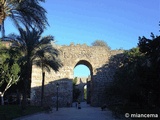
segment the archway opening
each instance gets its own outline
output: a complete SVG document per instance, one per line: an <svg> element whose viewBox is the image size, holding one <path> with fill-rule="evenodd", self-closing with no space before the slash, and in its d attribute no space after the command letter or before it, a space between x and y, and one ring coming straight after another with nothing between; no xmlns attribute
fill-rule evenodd
<svg viewBox="0 0 160 120"><path fill-rule="evenodd" d="M73 95L73 101L78 101L82 102L87 101L85 102L90 103L90 90L91 92L90 84L92 73L92 68L91 64L88 61L82 60L80 61L75 65L74 70L74 80ZM75 95L76 94L78 95Z"/></svg>
<svg viewBox="0 0 160 120"><path fill-rule="evenodd" d="M74 77L82 78L81 77L87 78L90 74L90 70L86 65L80 64L81 65L77 65L74 69Z"/></svg>

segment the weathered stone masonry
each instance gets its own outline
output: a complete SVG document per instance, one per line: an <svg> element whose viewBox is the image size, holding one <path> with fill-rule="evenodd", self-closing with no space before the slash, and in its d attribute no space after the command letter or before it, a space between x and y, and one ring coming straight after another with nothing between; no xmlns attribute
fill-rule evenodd
<svg viewBox="0 0 160 120"><path fill-rule="evenodd" d="M105 90L105 85L112 79L111 74L109 76L109 69L102 72L101 72L99 68L101 68L106 64L109 62L109 58L114 54L117 54L121 52L119 51L110 51L104 47L96 46L88 46L84 44L82 45L76 45L72 44L68 46L57 46L57 49L61 50L60 51L60 56L59 56L63 64L63 67L56 74L53 70L49 73L46 72L45 81L45 89L44 87L45 92L44 97L45 95L45 100L47 104L55 105L56 103L56 84L58 81L59 85L59 92L58 90L59 96L59 106L66 106L67 104L72 102L72 88L73 72L75 67L80 64L84 64L85 65L90 69L91 75L90 87L88 88L90 92L90 102L92 106L99 106L104 103L103 97L105 93L104 88ZM33 66L32 76L31 91L31 97L32 103L37 104L40 102L41 87L42 75L41 77L42 72L41 69L40 69L35 66Z"/></svg>

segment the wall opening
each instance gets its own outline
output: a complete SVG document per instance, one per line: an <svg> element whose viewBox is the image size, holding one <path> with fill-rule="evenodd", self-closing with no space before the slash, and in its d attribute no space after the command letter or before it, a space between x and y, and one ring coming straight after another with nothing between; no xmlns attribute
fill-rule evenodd
<svg viewBox="0 0 160 120"><path fill-rule="evenodd" d="M84 101L88 103L90 103L90 90L91 92L90 84L92 73L92 68L91 64L88 61L83 60L79 61L75 66L74 69L74 81L73 81L75 85L73 87L73 101L76 101L76 99L81 102L85 102ZM78 98L75 98L76 97Z"/></svg>
<svg viewBox="0 0 160 120"><path fill-rule="evenodd" d="M80 64L82 65L77 65L74 69L74 77L78 77L79 78L83 77L87 78L90 74L90 72L89 68L85 65Z"/></svg>

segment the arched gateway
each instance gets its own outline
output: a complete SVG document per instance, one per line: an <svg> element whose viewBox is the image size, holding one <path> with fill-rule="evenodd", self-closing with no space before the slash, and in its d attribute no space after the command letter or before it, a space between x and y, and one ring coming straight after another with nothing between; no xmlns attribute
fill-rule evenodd
<svg viewBox="0 0 160 120"><path fill-rule="evenodd" d="M56 74L53 70L49 73L46 72L45 80L44 95L45 101L44 103L55 105L56 104L57 94L57 90L56 83L59 83L58 92L58 96L59 106L65 106L72 102L73 90L73 86L72 82L74 75L73 77L73 72L75 67L80 64L86 65L90 70L90 74L91 76L87 83L87 88L89 96L88 100L91 104L93 106L99 106L104 103L104 99L103 97L105 93L105 84L111 80L111 79L110 75L106 74L109 72L106 71L105 73L97 74L98 70L108 63L110 58L113 54L117 54L121 52L117 51L110 51L104 47L96 46L88 46L84 44L82 45L76 45L72 44L68 46L56 46L58 47L56 48L60 50L60 58L63 64L63 67ZM33 66L32 74L31 93L31 100L35 105L35 103L40 101L41 93L42 77L42 73L41 69L40 69L35 66Z"/></svg>

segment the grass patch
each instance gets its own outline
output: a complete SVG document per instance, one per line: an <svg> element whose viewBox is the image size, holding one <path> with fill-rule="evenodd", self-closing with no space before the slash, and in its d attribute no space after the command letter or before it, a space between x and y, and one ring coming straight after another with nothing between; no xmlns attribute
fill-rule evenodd
<svg viewBox="0 0 160 120"><path fill-rule="evenodd" d="M15 118L27 115L32 114L43 111L43 109L41 107L37 106L26 106L28 107L24 110L22 110L21 106L15 105L4 105L2 106L1 104L0 109L0 120L11 120Z"/></svg>

